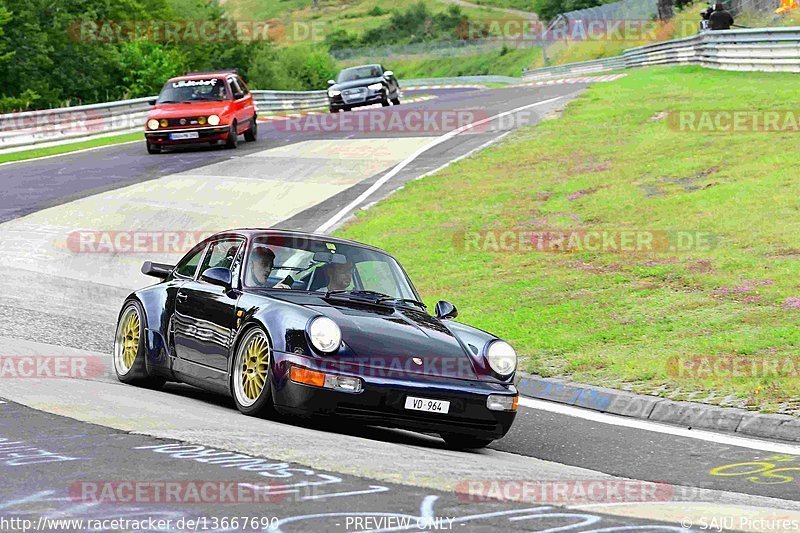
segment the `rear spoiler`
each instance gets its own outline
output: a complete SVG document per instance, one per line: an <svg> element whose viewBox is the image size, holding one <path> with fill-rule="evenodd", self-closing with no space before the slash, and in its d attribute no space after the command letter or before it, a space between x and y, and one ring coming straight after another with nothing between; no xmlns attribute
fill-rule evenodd
<svg viewBox="0 0 800 533"><path fill-rule="evenodd" d="M141 271L144 275L155 277L161 279L166 279L171 273L174 268L174 265L163 264L147 261L142 264Z"/></svg>

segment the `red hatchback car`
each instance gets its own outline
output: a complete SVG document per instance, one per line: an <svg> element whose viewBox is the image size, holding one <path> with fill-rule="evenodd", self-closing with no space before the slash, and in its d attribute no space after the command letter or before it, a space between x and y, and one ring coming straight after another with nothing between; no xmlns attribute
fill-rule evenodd
<svg viewBox="0 0 800 533"><path fill-rule="evenodd" d="M162 148L178 145L204 143L215 144L224 142L227 148L236 148L239 135L243 134L246 141L255 141L257 136L257 114L252 95L239 75L234 71L193 72L170 79L163 87L153 109L148 114L145 133L147 149L150 154L160 153Z"/></svg>

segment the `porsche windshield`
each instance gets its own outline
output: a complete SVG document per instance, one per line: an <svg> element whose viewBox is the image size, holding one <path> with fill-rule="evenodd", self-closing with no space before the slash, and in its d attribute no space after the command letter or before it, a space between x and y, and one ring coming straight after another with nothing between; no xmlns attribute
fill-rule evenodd
<svg viewBox="0 0 800 533"><path fill-rule="evenodd" d="M245 286L252 287L310 291L348 295L370 295L377 298L386 297L398 300L417 300L418 297L404 272L396 261L389 255L362 247L299 237L272 236L256 238L249 250L245 268Z"/></svg>
<svg viewBox="0 0 800 533"><path fill-rule="evenodd" d="M157 102L159 104L196 102L201 101L223 101L228 99L228 93L224 79L220 78L211 78L207 79L199 79L172 81L167 82L163 87Z"/></svg>
<svg viewBox="0 0 800 533"><path fill-rule="evenodd" d="M336 82L342 83L360 80L363 79L369 79L378 78L382 75L380 67L376 65L355 67L341 71Z"/></svg>

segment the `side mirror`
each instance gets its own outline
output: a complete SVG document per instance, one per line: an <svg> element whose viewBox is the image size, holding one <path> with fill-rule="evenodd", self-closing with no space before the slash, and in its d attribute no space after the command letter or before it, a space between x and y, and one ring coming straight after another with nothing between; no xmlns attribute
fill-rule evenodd
<svg viewBox="0 0 800 533"><path fill-rule="evenodd" d="M435 311L436 317L442 320L450 319L454 319L458 316L458 312L456 308L452 303L443 300L438 302L435 307Z"/></svg>
<svg viewBox="0 0 800 533"><path fill-rule="evenodd" d="M244 93L242 92L238 92L234 94L234 99L237 100L238 100L244 97Z"/></svg>
<svg viewBox="0 0 800 533"><path fill-rule="evenodd" d="M384 77L388 79L394 77L394 72L390 70L384 72Z"/></svg>
<svg viewBox="0 0 800 533"><path fill-rule="evenodd" d="M209 268L202 274L200 279L205 282L222 287L226 289L231 289L232 285L232 274L230 269L222 267Z"/></svg>
<svg viewBox="0 0 800 533"><path fill-rule="evenodd" d="M335 85L335 81L333 80L328 80L328 82L327 82L329 86Z"/></svg>
<svg viewBox="0 0 800 533"><path fill-rule="evenodd" d="M155 106L157 103L157 99L152 99L147 101L148 105L153 106Z"/></svg>

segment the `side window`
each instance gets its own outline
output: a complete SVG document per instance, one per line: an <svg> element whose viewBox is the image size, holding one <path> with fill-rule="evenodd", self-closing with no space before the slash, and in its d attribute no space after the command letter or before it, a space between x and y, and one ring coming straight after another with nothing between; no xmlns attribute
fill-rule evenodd
<svg viewBox="0 0 800 533"><path fill-rule="evenodd" d="M244 95L245 95L249 94L249 90L247 86L241 78L237 77L235 78L237 83L237 84L240 88Z"/></svg>
<svg viewBox="0 0 800 533"><path fill-rule="evenodd" d="M387 294L392 295L396 292L396 285L390 265L383 261L364 261L357 264L356 267L358 274L364 289L380 292Z"/></svg>
<svg viewBox="0 0 800 533"><path fill-rule="evenodd" d="M229 80L231 87L232 90L234 94L234 99L237 99L238 95L243 92L237 81L235 77L230 77Z"/></svg>
<svg viewBox="0 0 800 533"><path fill-rule="evenodd" d="M197 247L188 254L178 265L175 273L183 277L193 278L195 274L198 265L205 249L205 245Z"/></svg>
<svg viewBox="0 0 800 533"><path fill-rule="evenodd" d="M204 259L199 273L200 275L210 268L221 267L230 269L234 266L234 262L244 241L240 239L227 239L214 242L210 245L209 250Z"/></svg>

